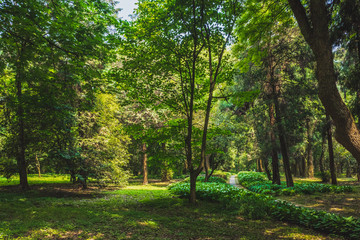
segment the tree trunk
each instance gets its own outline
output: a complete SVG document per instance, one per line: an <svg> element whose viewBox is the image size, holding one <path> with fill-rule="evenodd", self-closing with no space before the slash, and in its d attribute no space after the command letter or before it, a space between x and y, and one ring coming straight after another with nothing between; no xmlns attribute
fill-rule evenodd
<svg viewBox="0 0 360 240"><path fill-rule="evenodd" d="M279 167L279 161L278 157L277 148L276 139L274 131L275 124L274 107L273 103L270 103L269 109L270 125L270 132L269 132L271 144L272 146L272 164L273 176L272 183L275 184L281 185Z"/></svg>
<svg viewBox="0 0 360 240"><path fill-rule="evenodd" d="M195 204L196 202L196 180L198 175L195 171L191 171L190 174L190 190L189 203L191 204Z"/></svg>
<svg viewBox="0 0 360 240"><path fill-rule="evenodd" d="M324 171L324 166L323 161L325 153L325 149L326 137L326 133L323 133L322 136L321 153L319 159L319 168L322 176L324 176L325 172Z"/></svg>
<svg viewBox="0 0 360 240"><path fill-rule="evenodd" d="M290 163L288 155L287 143L286 142L285 131L283 127L279 104L277 96L275 95L274 99L275 105L276 119L280 144L280 146L282 154L284 169L285 174L286 178L286 182L288 187L293 187L294 185L290 168Z"/></svg>
<svg viewBox="0 0 360 240"><path fill-rule="evenodd" d="M335 132L335 136L338 142L344 146L354 157L360 164L360 134L353 117L351 113L343 101L337 88L336 83L336 75L334 67L331 41L329 31L329 15L325 0L310 0L310 6L309 17L307 14L305 9L300 0L288 0L289 3L298 23L302 33L305 39L313 51L317 65L316 73L318 81L319 91L319 97L327 112L333 120L336 128Z"/></svg>
<svg viewBox="0 0 360 240"><path fill-rule="evenodd" d="M263 160L262 162L261 158L258 158L256 162L257 162L257 172L264 172L262 164Z"/></svg>
<svg viewBox="0 0 360 240"><path fill-rule="evenodd" d="M210 176L209 175L209 159L210 155L207 155L204 162L205 176L205 180L203 181L207 182Z"/></svg>
<svg viewBox="0 0 360 240"><path fill-rule="evenodd" d="M41 178L41 168L37 153L36 154L35 156L36 166L38 173L39 178Z"/></svg>
<svg viewBox="0 0 360 240"><path fill-rule="evenodd" d="M147 150L146 143L143 143L142 147L143 155L143 185L147 185L148 183L148 176L147 159L147 152L146 152Z"/></svg>
<svg viewBox="0 0 360 240"><path fill-rule="evenodd" d="M267 157L265 157L263 163L264 169L266 174L268 178L268 180L272 180L272 177L269 169L269 165Z"/></svg>
<svg viewBox="0 0 360 240"><path fill-rule="evenodd" d="M18 138L17 155L16 157L17 161L20 180L20 185L23 190L29 190L30 188L28 184L27 173L27 165L25 157L26 146L25 137L24 111L23 107L22 86L23 72L22 59L22 55L25 45L20 50L20 54L16 68L17 73L16 74L15 79L17 91L17 98L18 102L17 107L18 129Z"/></svg>
<svg viewBox="0 0 360 240"><path fill-rule="evenodd" d="M300 172L301 177L307 177L306 172L307 166L305 157L304 157L302 154L300 158L301 162L300 160L301 166L300 165L301 174Z"/></svg>
<svg viewBox="0 0 360 240"><path fill-rule="evenodd" d="M337 184L336 171L334 158L333 147L332 138L331 121L329 115L327 115L328 125L327 134L328 138L328 142L329 160L329 165L331 177L331 182L334 186L335 185Z"/></svg>
<svg viewBox="0 0 360 240"><path fill-rule="evenodd" d="M315 125L310 122L310 118L306 120L307 130L307 167L306 171L307 173L307 177L313 178L314 176L314 169L313 150L313 136L312 136L314 131Z"/></svg>
<svg viewBox="0 0 360 240"><path fill-rule="evenodd" d="M346 176L347 178L351 178L352 176L352 167L349 159L347 159L346 166Z"/></svg>
<svg viewBox="0 0 360 240"><path fill-rule="evenodd" d="M161 171L161 180L164 182L170 181L172 178L172 176L170 174L168 161L167 163L166 158L164 158ZM166 152L166 143L162 143L161 146L162 146L163 156L165 156Z"/></svg>

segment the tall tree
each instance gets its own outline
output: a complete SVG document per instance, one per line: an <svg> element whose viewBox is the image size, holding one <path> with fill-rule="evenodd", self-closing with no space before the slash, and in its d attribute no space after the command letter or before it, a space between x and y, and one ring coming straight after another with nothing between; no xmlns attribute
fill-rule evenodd
<svg viewBox="0 0 360 240"><path fill-rule="evenodd" d="M12 155L16 156L21 187L25 190L29 188L27 180L28 153L31 149L29 144L40 146L39 142L48 140L45 135L40 139L33 138L32 131L39 133L38 129L47 130L52 123L44 121L39 115L35 115L31 110L35 110L39 114L39 109L44 110L41 114L45 116L58 114L57 107L61 104L63 112L67 112L64 99L70 98L63 95L62 90L69 94L69 85L63 83L68 80L63 65L69 65L76 70L73 79L78 79L82 77L89 79L94 79L89 66L94 63L102 64L107 55L106 50L110 43L111 36L108 26L112 24L116 25L115 18L111 15L115 12L113 6L104 1L79 1L75 3L61 0L51 1L30 0L20 1L5 0L0 3L0 36L0 56L7 59L6 68L13 72L13 78L12 83L16 91L13 96L8 96L9 110L13 111L13 118L8 125L12 132L14 150ZM56 105L47 104L45 95L53 92L54 96L49 95ZM38 138L42 134L35 134ZM44 114L48 109L52 110Z"/></svg>
<svg viewBox="0 0 360 240"><path fill-rule="evenodd" d="M181 115L186 124L185 139L184 145L187 164L190 172L191 191L189 201L194 204L196 200L196 179L202 170L206 156L207 133L214 92L217 83L229 77L223 70L223 62L225 58L225 51L231 40L231 36L236 17L239 13L240 1L234 0L221 1L217 0L206 1L200 0L194 0L150 1L144 0L139 3L133 30L128 32L127 36L129 44L124 50L125 52L132 51L134 55L127 56L124 66L136 66L128 76L134 84L134 88L139 89L143 94L136 94L137 99L146 96L143 102L150 102L171 109ZM193 123L197 113L203 113L200 127L196 128ZM194 139L199 142L200 148L194 145Z"/></svg>
<svg viewBox="0 0 360 240"><path fill-rule="evenodd" d="M319 97L326 110L333 120L334 124L336 128L335 132L335 136L338 142L342 144L354 156L358 163L360 163L360 132L356 125L353 117L340 95L336 85L337 78L335 73L332 49L332 43L330 38L329 25L330 15L331 17L330 6L336 2L321 0L310 0L308 4L304 6L300 0L287 0L295 16L302 33L305 39L313 51L317 65L316 70L319 88Z"/></svg>

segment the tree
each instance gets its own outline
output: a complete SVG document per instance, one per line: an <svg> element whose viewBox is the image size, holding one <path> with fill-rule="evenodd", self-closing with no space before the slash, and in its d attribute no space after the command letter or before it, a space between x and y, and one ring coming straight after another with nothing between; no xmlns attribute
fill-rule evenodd
<svg viewBox="0 0 360 240"><path fill-rule="evenodd" d="M135 53L127 56L123 64L129 66L134 67L131 76L126 76L134 82L134 88L142 90L142 98L148 102L155 103L159 106L163 106L182 115L183 120L186 124L185 141L184 145L187 164L190 172L191 193L189 201L194 204L196 200L196 179L203 168L206 156L207 133L214 91L217 83L229 76L222 70L223 62L226 58L224 53L231 40L231 36L236 17L239 13L240 4L237 0L221 1L214 0L210 1L197 0L189 1L184 0L162 1L144 1L139 2L132 32L128 32L129 46L123 51ZM194 124L195 112L202 112L201 118L202 124L196 128ZM194 145L194 140L199 141L199 146Z"/></svg>
<svg viewBox="0 0 360 240"><path fill-rule="evenodd" d="M334 67L332 48L332 43L330 38L329 25L329 4L333 4L333 1L328 2L324 0L310 0L308 5L304 6L300 0L287 0L293 12L304 37L314 53L317 66L316 70L319 88L319 97L327 112L332 118L336 128L335 132L335 136L338 142L342 144L354 156L358 163L360 163L360 134L353 117L351 113L342 99L337 88L336 83L337 78Z"/></svg>
<svg viewBox="0 0 360 240"><path fill-rule="evenodd" d="M90 66L93 62L101 65L108 56L107 51L110 46L112 36L109 32L108 26L117 24L113 16L114 10L113 6L103 1L83 1L75 3L61 0L53 1L43 1L35 0L15 1L5 0L0 3L0 23L1 27L0 54L1 59L7 59L6 64L1 64L0 69L2 74L5 69L12 72L12 78L6 83L13 91L6 96L6 107L12 117L7 126L10 132L8 140L13 149L6 152L11 156L16 158L20 177L20 186L25 190L29 188L27 178L28 157L31 152L40 150L35 146L41 146L40 142L49 142L49 133L58 126L49 120L52 116L56 119L63 114L70 118L69 107L66 102L70 97L71 88L78 79L83 77L89 80L96 78ZM68 68L74 74L69 77L67 73ZM51 139L57 138L53 134ZM63 133L69 131L63 129Z"/></svg>

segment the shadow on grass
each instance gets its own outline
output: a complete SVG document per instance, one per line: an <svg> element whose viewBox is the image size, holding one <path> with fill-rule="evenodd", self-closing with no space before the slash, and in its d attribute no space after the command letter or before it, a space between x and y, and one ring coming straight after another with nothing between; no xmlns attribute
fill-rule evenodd
<svg viewBox="0 0 360 240"><path fill-rule="evenodd" d="M200 202L195 206L189 205L187 201L173 196L165 188L152 186L142 187L131 186L126 189L103 193L92 198L58 198L49 196L43 197L34 192L32 196L28 198L19 195L15 197L17 193L1 193L0 218L0 239L5 236L35 239L129 239L337 239L321 235L312 231L280 222L265 220L248 220L243 218L236 213L216 203Z"/></svg>

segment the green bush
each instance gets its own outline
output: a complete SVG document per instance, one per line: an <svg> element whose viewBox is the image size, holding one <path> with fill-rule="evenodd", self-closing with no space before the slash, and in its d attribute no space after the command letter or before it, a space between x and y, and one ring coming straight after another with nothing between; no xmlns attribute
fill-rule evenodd
<svg viewBox="0 0 360 240"><path fill-rule="evenodd" d="M238 175L239 183L245 187L249 190L258 193L270 194L281 195L309 194L313 194L317 192L326 193L336 193L353 192L353 187L349 186L337 186L328 184L314 183L306 183L294 184L294 187L288 187L284 184L281 185L273 184L269 181L265 180L265 174L256 172L240 172Z"/></svg>
<svg viewBox="0 0 360 240"><path fill-rule="evenodd" d="M245 216L254 219L258 219L266 217L267 213L265 204L264 199L269 198L268 196L260 197L260 195L249 191L232 186L228 184L219 183L211 182L203 183L205 182L197 182L196 189L197 198L202 200L215 201L222 203L229 208L235 208L239 209L240 213ZM189 197L190 189L190 183L185 181L170 185L169 189L172 193L184 198Z"/></svg>
<svg viewBox="0 0 360 240"><path fill-rule="evenodd" d="M238 173L238 177L239 183L242 182L242 183L251 182L266 182L266 177L265 173L259 172L253 172L243 171Z"/></svg>
<svg viewBox="0 0 360 240"><path fill-rule="evenodd" d="M212 176L208 179L208 182L222 183L226 183L226 180L220 177ZM205 178L204 176L201 176L197 177L197 182L205 182ZM189 182L190 180L189 176L188 178L184 179L185 182Z"/></svg>
<svg viewBox="0 0 360 240"><path fill-rule="evenodd" d="M228 180L230 178L231 174L232 173L222 171L220 170L215 170L212 176L217 177L224 178L222 179Z"/></svg>
<svg viewBox="0 0 360 240"><path fill-rule="evenodd" d="M342 235L350 239L360 239L360 220L350 217L346 218L332 213L296 206L285 201L276 200L275 198L263 194L259 194L246 190L234 187L227 184L211 183L204 183L198 182L196 191L198 199L217 201L225 204L229 207L235 207L239 209L241 213L250 218L255 218L271 217L305 226L311 228L330 233ZM172 193L184 197L189 197L190 185L188 182L181 182L171 185L169 188Z"/></svg>

